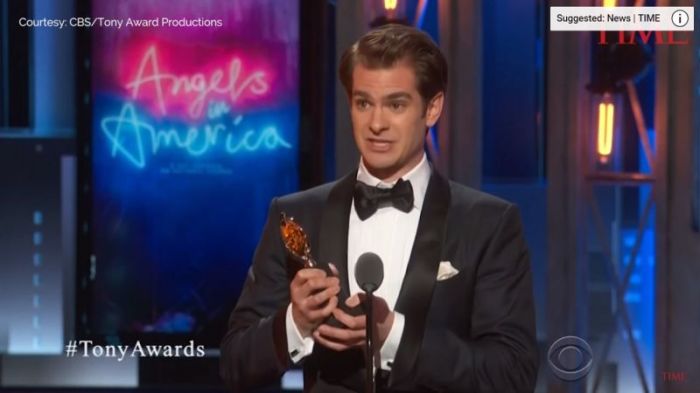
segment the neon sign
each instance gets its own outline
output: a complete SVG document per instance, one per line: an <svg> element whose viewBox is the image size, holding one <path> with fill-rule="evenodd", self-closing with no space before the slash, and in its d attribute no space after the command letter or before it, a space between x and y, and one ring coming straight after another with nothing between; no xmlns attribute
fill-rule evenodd
<svg viewBox="0 0 700 393"><path fill-rule="evenodd" d="M100 129L107 139L112 158L121 157L136 167L145 168L148 155L155 156L164 149L178 149L186 152L188 156L197 157L218 149L230 155L261 150L291 149L292 145L283 138L275 124L267 124L257 129L243 126L243 115L239 114L232 118L230 105L236 105L243 99L265 96L270 90L268 75L262 68L244 73L243 61L238 57L228 57L224 66L211 66L208 72L196 72L188 74L178 74L169 72L159 59L156 45L149 45L138 63L134 77L124 84L130 98L123 103L118 114L103 117L100 122ZM177 116L177 109L185 109L187 122L182 127L160 126L137 112L138 107L142 107L154 117ZM204 119L196 125L190 123Z"/></svg>
<svg viewBox="0 0 700 393"><path fill-rule="evenodd" d="M289 149L293 146L280 136L277 127L271 125L264 128L260 131L249 129L242 132L237 138L223 123L208 124L201 128L190 126L184 134L173 128L158 131L152 124L139 119L132 103L126 102L119 115L106 117L101 122L101 129L110 141L112 158L120 155L139 168L144 168L146 164L146 158L144 144L144 139L148 138L151 148L150 153L156 156L162 147L172 147L182 149L192 156L200 156L214 148L221 145L225 152L231 155L246 151L253 152L261 149L274 150L281 147ZM240 125L243 119L243 115L238 115L233 122L234 127Z"/></svg>
<svg viewBox="0 0 700 393"><path fill-rule="evenodd" d="M190 75L179 75L165 72L161 72L156 46L152 45L146 51L139 64L136 77L125 85L131 92L131 99L138 100L142 90L151 87L159 110L162 115L167 115L166 97L171 101L189 100L194 92L195 98L191 102L188 108L188 114L193 118L200 118L207 99L214 95L226 95L234 105L245 92L255 96L261 96L268 92L269 86L265 72L261 70L256 70L244 77L241 58L234 57L228 62L227 67L217 67L208 76L201 72L194 73Z"/></svg>

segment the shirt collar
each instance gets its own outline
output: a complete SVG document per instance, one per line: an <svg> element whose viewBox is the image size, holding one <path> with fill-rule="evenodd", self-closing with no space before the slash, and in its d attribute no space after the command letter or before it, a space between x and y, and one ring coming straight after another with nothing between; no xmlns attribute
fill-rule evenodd
<svg viewBox="0 0 700 393"><path fill-rule="evenodd" d="M414 195L414 208L421 209L425 196L431 174L431 168L425 152L420 162L406 174L400 178L411 182ZM390 188L394 186L398 179L392 182L385 182L369 173L361 158L357 175L357 180L371 186L382 188Z"/></svg>

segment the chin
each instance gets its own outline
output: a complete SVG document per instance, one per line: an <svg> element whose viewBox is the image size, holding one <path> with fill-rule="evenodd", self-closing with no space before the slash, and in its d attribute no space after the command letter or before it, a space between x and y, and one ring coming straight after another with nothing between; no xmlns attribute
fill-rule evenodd
<svg viewBox="0 0 700 393"><path fill-rule="evenodd" d="M375 176L383 179L385 177L391 174L396 170L397 166L395 162L390 162L373 160L369 160L365 159L364 162L366 168Z"/></svg>
<svg viewBox="0 0 700 393"><path fill-rule="evenodd" d="M385 170L389 169L395 166L395 161L383 154L373 153L375 152L370 152L367 154L363 154L364 165L368 167L368 169Z"/></svg>

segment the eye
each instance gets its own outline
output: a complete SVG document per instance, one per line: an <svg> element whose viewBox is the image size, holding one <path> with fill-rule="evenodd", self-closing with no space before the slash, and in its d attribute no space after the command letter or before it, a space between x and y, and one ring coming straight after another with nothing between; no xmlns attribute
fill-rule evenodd
<svg viewBox="0 0 700 393"><path fill-rule="evenodd" d="M391 102L390 105L391 110L396 111L400 111L404 109L405 109L406 105L404 102Z"/></svg>
<svg viewBox="0 0 700 393"><path fill-rule="evenodd" d="M358 99L356 100L355 101L355 106L359 109L366 109L369 107L369 103L367 100L363 99Z"/></svg>

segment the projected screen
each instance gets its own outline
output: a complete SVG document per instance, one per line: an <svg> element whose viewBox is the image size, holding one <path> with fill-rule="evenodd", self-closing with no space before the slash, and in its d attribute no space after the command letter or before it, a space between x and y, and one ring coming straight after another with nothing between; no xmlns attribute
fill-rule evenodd
<svg viewBox="0 0 700 393"><path fill-rule="evenodd" d="M124 2L92 1L93 23L99 16L101 27L92 29L91 87L92 91L92 243L90 332L102 336L142 338L184 335L197 339L197 344L218 345L226 319L240 291L272 197L298 190L298 125L299 121L298 74L298 2L285 0L241 0L226 2L211 0L144 0Z"/></svg>

